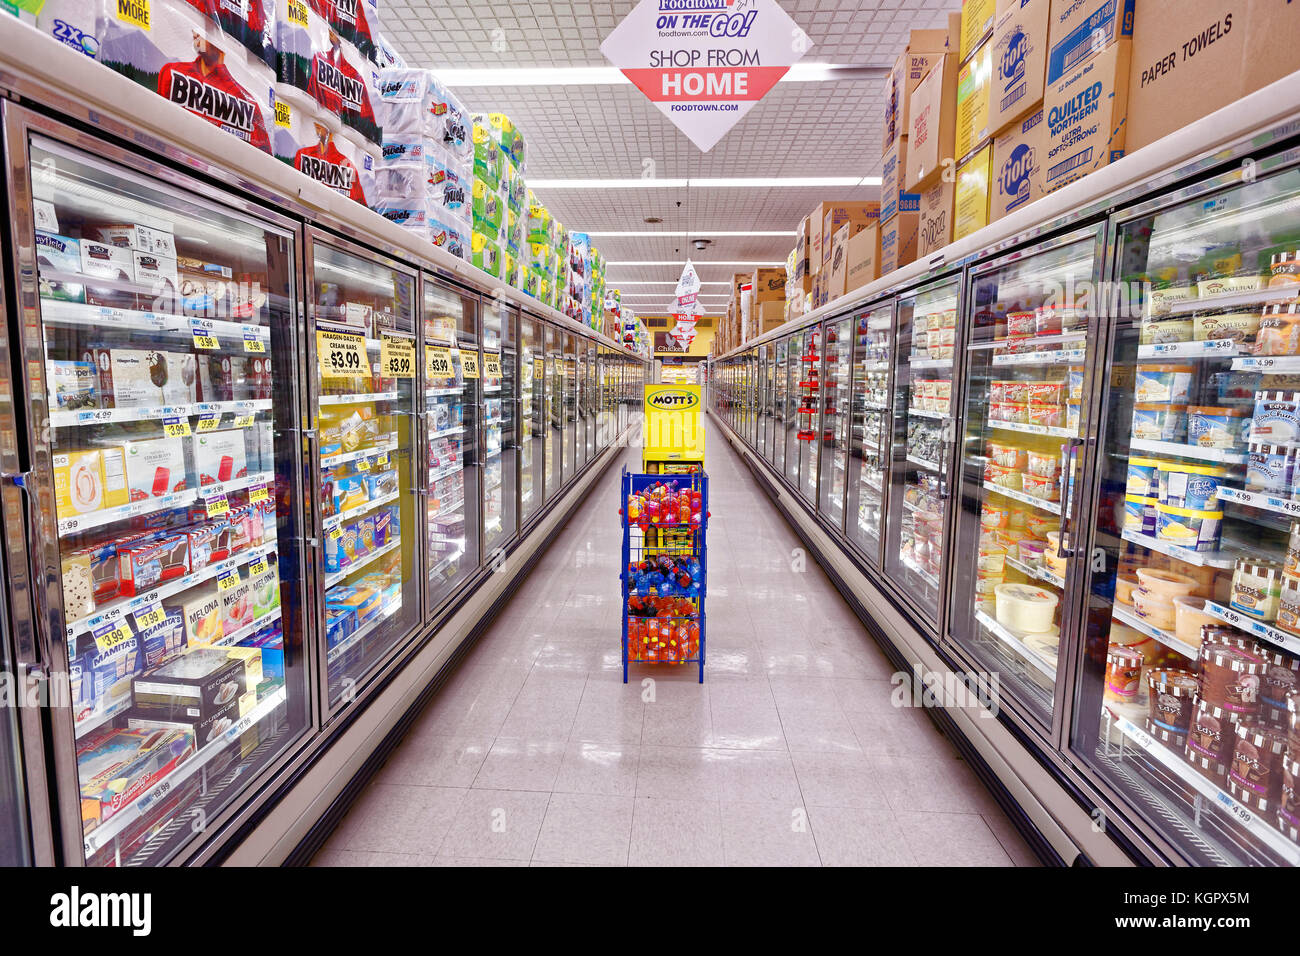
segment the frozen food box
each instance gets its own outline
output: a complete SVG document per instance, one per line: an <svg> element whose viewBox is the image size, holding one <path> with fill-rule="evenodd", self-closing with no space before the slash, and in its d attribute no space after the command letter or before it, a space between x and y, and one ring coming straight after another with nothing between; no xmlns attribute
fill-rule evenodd
<svg viewBox="0 0 1300 956"><path fill-rule="evenodd" d="M350 608L334 605L327 605L326 614L327 648L333 648L352 634L355 629L355 614Z"/></svg>
<svg viewBox="0 0 1300 956"><path fill-rule="evenodd" d="M54 474L56 503L59 516L65 518L92 513L101 509L115 507L128 503L128 494L121 450L116 448L90 449L54 454L52 460Z"/></svg>
<svg viewBox="0 0 1300 956"><path fill-rule="evenodd" d="M363 504L369 501L368 486L364 477L360 475L354 475L335 478L333 485L333 501L334 513L338 514Z"/></svg>
<svg viewBox="0 0 1300 956"><path fill-rule="evenodd" d="M230 529L229 554L233 556L249 548L258 546L263 542L264 532L261 508L250 506L241 506L230 511L227 523Z"/></svg>
<svg viewBox="0 0 1300 956"><path fill-rule="evenodd" d="M160 303L148 302L146 294L141 294L142 306L158 305L155 311L174 311L170 305L178 300L179 280L176 259L149 253L132 251L135 279L136 283L147 289L150 294L165 300Z"/></svg>
<svg viewBox="0 0 1300 956"><path fill-rule="evenodd" d="M142 631L138 636L142 654L142 668L146 670L164 663L179 654L186 645L185 636L184 614L180 607L165 608L165 615L162 621Z"/></svg>
<svg viewBox="0 0 1300 956"><path fill-rule="evenodd" d="M234 586L220 591L222 607L222 622L223 634L232 635L250 626L254 620L253 598L249 581L245 579Z"/></svg>
<svg viewBox="0 0 1300 956"><path fill-rule="evenodd" d="M47 360L46 367L50 411L71 411L97 408L99 403L97 367L91 362L79 361Z"/></svg>
<svg viewBox="0 0 1300 956"><path fill-rule="evenodd" d="M371 588L344 586L332 588L327 597L327 605L349 609L354 613L357 627L365 625L382 607L382 595Z"/></svg>
<svg viewBox="0 0 1300 956"><path fill-rule="evenodd" d="M85 284L50 277L50 273L60 273L74 275L81 273L80 243L76 239L38 230L35 234L36 249L38 264L38 281L40 296L44 299L78 302L85 302Z"/></svg>
<svg viewBox="0 0 1300 956"><path fill-rule="evenodd" d="M94 589L91 571L90 555L84 552L75 552L61 557L61 577L64 611L65 616L72 619L84 617L92 613L94 609Z"/></svg>
<svg viewBox="0 0 1300 956"><path fill-rule="evenodd" d="M83 360L93 362L98 370L101 406L107 408L137 408L164 405L192 404L197 401L197 360L193 354L150 350L95 348L83 353Z"/></svg>
<svg viewBox="0 0 1300 956"><path fill-rule="evenodd" d="M223 638L221 599L216 586L213 582L204 588L187 592L182 608L184 618L186 642L189 647L206 646Z"/></svg>
<svg viewBox="0 0 1300 956"><path fill-rule="evenodd" d="M131 250L113 245L82 239L80 243L80 270L86 277L130 283L134 281L135 270Z"/></svg>
<svg viewBox="0 0 1300 956"><path fill-rule="evenodd" d="M250 585L253 602L253 611L255 619L260 619L270 614L280 606L280 587L277 568L272 561L267 570L250 578Z"/></svg>
<svg viewBox="0 0 1300 956"><path fill-rule="evenodd" d="M239 699L248 692L245 661L230 656L226 648L188 647L175 658L136 677L132 689L134 700L130 715L130 722L136 726L145 721L168 725L188 726L193 729L199 746L212 742L234 723L239 714Z"/></svg>
<svg viewBox="0 0 1300 956"><path fill-rule="evenodd" d="M283 632L278 625L258 634L244 642L239 646L255 647L260 651L263 680L273 682L282 682L285 676L284 665Z"/></svg>
<svg viewBox="0 0 1300 956"><path fill-rule="evenodd" d="M225 526L223 521L220 526L214 521L191 526L183 531L189 541L189 556L191 573L199 571L217 561L223 559L214 556L220 542L220 528Z"/></svg>
<svg viewBox="0 0 1300 956"><path fill-rule="evenodd" d="M189 573L188 558L188 539L184 534L168 535L157 541L141 543L133 542L119 548L119 573L121 594L128 596L138 595L169 581L182 577Z"/></svg>
<svg viewBox="0 0 1300 956"><path fill-rule="evenodd" d="M177 255L174 233L164 229L129 223L108 223L85 227L82 232L88 238L100 243L175 260Z"/></svg>
<svg viewBox="0 0 1300 956"><path fill-rule="evenodd" d="M114 541L77 550L73 555L83 555L87 558L94 601L96 606L102 605L118 596L120 589L118 570L117 545Z"/></svg>
<svg viewBox="0 0 1300 956"><path fill-rule="evenodd" d="M264 671L261 651L258 647L242 645L227 649L227 655L231 658L242 662L244 666L245 685L253 696L255 704L256 688L264 681ZM241 711L245 709L245 705L241 704ZM247 693L241 701L247 698Z"/></svg>
<svg viewBox="0 0 1300 956"><path fill-rule="evenodd" d="M127 806L184 762L196 750L193 732L182 729L153 730L112 728L96 732L79 744L77 757L83 827L90 830L106 821L116 812Z"/></svg>
<svg viewBox="0 0 1300 956"><path fill-rule="evenodd" d="M238 428L195 434L192 439L195 469L199 486L247 477L248 473L245 438L245 429Z"/></svg>
<svg viewBox="0 0 1300 956"><path fill-rule="evenodd" d="M188 486L183 441L180 437L165 437L139 440L126 440L123 448L130 501L141 501L185 490Z"/></svg>

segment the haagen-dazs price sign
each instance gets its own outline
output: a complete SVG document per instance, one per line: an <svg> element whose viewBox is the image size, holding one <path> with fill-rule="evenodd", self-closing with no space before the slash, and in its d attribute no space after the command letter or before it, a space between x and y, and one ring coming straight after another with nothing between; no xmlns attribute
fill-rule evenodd
<svg viewBox="0 0 1300 956"><path fill-rule="evenodd" d="M317 330L317 354L321 376L325 378L350 377L371 374L366 354L364 337L358 334L323 330Z"/></svg>
<svg viewBox="0 0 1300 956"><path fill-rule="evenodd" d="M601 44L601 50L700 150L708 152L806 53L813 43L774 0L642 0Z"/></svg>

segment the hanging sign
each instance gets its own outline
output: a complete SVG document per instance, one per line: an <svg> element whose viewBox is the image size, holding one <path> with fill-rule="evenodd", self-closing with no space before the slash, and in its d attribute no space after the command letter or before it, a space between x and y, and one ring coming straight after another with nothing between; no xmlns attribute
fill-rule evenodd
<svg viewBox="0 0 1300 956"><path fill-rule="evenodd" d="M806 53L813 43L774 0L642 0L601 44L601 50L701 151L708 152Z"/></svg>

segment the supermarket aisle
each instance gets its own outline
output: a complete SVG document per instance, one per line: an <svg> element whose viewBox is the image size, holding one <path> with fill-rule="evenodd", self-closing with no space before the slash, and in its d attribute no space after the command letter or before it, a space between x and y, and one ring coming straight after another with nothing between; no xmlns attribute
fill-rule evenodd
<svg viewBox="0 0 1300 956"><path fill-rule="evenodd" d="M693 865L1034 865L1033 855L982 785L923 713L890 706L890 666L817 565L803 569L798 540L737 457L717 434L709 442L711 493L708 665L703 686L692 669L642 665L623 685L617 636L620 550L617 465L604 475L600 490L574 519L313 861L317 865Z"/></svg>

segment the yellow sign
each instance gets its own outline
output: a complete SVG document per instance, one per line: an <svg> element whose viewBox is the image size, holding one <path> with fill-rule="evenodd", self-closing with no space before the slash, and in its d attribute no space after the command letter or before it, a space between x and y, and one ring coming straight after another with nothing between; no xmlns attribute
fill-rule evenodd
<svg viewBox="0 0 1300 956"><path fill-rule="evenodd" d="M380 365L381 377L388 378L410 379L415 377L415 347L412 339L384 334L381 338Z"/></svg>
<svg viewBox="0 0 1300 956"><path fill-rule="evenodd" d="M220 344L217 338L211 335L205 334L195 329L193 336L193 340L196 348L206 350L216 350L220 348Z"/></svg>
<svg viewBox="0 0 1300 956"><path fill-rule="evenodd" d="M265 484L253 486L249 491L249 504L258 504L268 499L269 495L268 490Z"/></svg>
<svg viewBox="0 0 1300 956"><path fill-rule="evenodd" d="M241 583L241 578L237 568L233 568L217 576L218 589L221 591L229 590L237 586Z"/></svg>
<svg viewBox="0 0 1300 956"><path fill-rule="evenodd" d="M460 351L463 375L467 379L473 378L475 379L479 378L479 369L477 352L473 351Z"/></svg>
<svg viewBox="0 0 1300 956"><path fill-rule="evenodd" d="M164 419L163 428L164 436L172 438L181 437L189 437L191 433L189 422L187 418Z"/></svg>
<svg viewBox="0 0 1300 956"><path fill-rule="evenodd" d="M500 357L498 353L485 353L484 358L484 375L489 378L500 378L502 375L500 363Z"/></svg>
<svg viewBox="0 0 1300 956"><path fill-rule="evenodd" d="M317 330L317 351L319 368L322 378L350 378L369 373L363 336L357 334L326 330Z"/></svg>
<svg viewBox="0 0 1300 956"><path fill-rule="evenodd" d="M200 433L214 431L218 429L220 424L220 415L215 413L202 415L196 425L195 430Z"/></svg>
<svg viewBox="0 0 1300 956"><path fill-rule="evenodd" d="M654 384L644 386L643 471L650 473L649 463L692 462L704 462L705 436L701 421L702 405L700 385Z"/></svg>
<svg viewBox="0 0 1300 956"><path fill-rule="evenodd" d="M161 623L167 615L161 603L155 603L146 608L132 614L138 629L144 631Z"/></svg>
<svg viewBox="0 0 1300 956"><path fill-rule="evenodd" d="M255 414L235 415L232 425L232 427L239 428L245 428L250 427L254 424Z"/></svg>
<svg viewBox="0 0 1300 956"><path fill-rule="evenodd" d="M106 653L126 641L130 640L135 636L123 616L114 628L107 625L92 633L97 646L101 653Z"/></svg>
<svg viewBox="0 0 1300 956"><path fill-rule="evenodd" d="M264 573L268 568L268 563L265 557L263 557L249 565L250 576L255 577Z"/></svg>
<svg viewBox="0 0 1300 956"><path fill-rule="evenodd" d="M265 344L261 339L253 337L246 337L244 340L244 351L251 353L265 353Z"/></svg>
<svg viewBox="0 0 1300 956"><path fill-rule="evenodd" d="M276 97L274 107L276 125L287 129L291 128L291 107L289 103Z"/></svg>
<svg viewBox="0 0 1300 956"><path fill-rule="evenodd" d="M226 495L223 493L205 499L205 505L207 516L210 518L217 517L229 511L229 502Z"/></svg>
<svg viewBox="0 0 1300 956"><path fill-rule="evenodd" d="M151 28L150 5L148 0L116 0L117 15L120 20L130 23L148 32Z"/></svg>
<svg viewBox="0 0 1300 956"><path fill-rule="evenodd" d="M451 378L454 374L450 352L447 348L436 346L426 346L426 379L442 379Z"/></svg>

